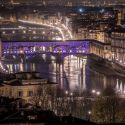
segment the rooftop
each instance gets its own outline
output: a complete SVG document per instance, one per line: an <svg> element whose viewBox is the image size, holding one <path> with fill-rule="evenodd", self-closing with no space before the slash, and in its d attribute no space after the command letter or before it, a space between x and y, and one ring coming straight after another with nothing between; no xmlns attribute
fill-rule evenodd
<svg viewBox="0 0 125 125"><path fill-rule="evenodd" d="M119 26L117 27L116 27L110 30L110 32L114 32L125 33L125 26Z"/></svg>

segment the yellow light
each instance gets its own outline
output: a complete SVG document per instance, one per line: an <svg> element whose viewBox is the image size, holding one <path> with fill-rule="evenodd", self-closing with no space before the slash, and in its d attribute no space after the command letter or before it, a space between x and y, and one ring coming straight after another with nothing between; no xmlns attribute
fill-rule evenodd
<svg viewBox="0 0 125 125"><path fill-rule="evenodd" d="M49 27L53 28L57 30L61 33L63 41L65 41L65 37L63 32L62 29L56 26L51 25L44 23L40 22L42 23L39 23L35 21L31 21L21 20L17 20L20 22L32 24L40 25Z"/></svg>

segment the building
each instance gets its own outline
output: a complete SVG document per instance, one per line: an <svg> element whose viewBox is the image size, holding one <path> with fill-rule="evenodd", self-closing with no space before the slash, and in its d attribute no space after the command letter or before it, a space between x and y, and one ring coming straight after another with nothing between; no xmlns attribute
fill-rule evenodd
<svg viewBox="0 0 125 125"><path fill-rule="evenodd" d="M24 100L25 102L30 103L31 99L36 96L37 96L39 89L40 88L42 87L41 92L43 92L45 90L50 89L48 90L53 89L53 93L56 93L56 86L57 84L49 82L45 79L40 78L39 76L40 74L35 72L31 73L25 72L21 73L17 73L15 74L16 78L11 80L5 81L3 83L0 87L0 95L6 97L13 98L17 99L15 98L20 98Z"/></svg>
<svg viewBox="0 0 125 125"><path fill-rule="evenodd" d="M120 27L117 28L112 30L110 34L111 47L112 47L113 60L115 60L120 63L123 64L125 64L124 61L125 63L125 54L124 56L125 50L125 29Z"/></svg>
<svg viewBox="0 0 125 125"><path fill-rule="evenodd" d="M97 41L93 41L95 42L91 42L90 47L90 53L95 55L101 58L106 59L111 61L112 59L111 45L110 43L104 43Z"/></svg>
<svg viewBox="0 0 125 125"><path fill-rule="evenodd" d="M107 32L98 30L91 30L83 28L79 28L77 33L75 35L76 40L81 39L79 40L84 39L90 39L102 42L103 43L110 43L109 36L109 34Z"/></svg>

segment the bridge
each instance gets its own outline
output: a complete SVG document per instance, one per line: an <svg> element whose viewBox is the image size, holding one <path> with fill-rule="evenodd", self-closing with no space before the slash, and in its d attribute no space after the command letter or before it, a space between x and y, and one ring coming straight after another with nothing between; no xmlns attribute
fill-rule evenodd
<svg viewBox="0 0 125 125"><path fill-rule="evenodd" d="M2 55L0 56L4 57L8 56L11 57L11 54L14 58L18 56L21 61L22 62L28 59L33 56L33 57L36 55L43 54L43 55L45 54L54 56L58 58L63 59L68 56L70 55L74 55L80 58L81 58L84 56L91 54L91 53L99 57L106 59L110 59L111 57L110 50L111 52L110 45L108 44L103 43L93 40L80 40L76 41L74 40L71 40L67 41L27 41L2 41L1 43L2 49L1 51ZM62 56L57 56L57 55L61 55ZM106 49L109 48L109 50ZM4 58L3 59L4 61Z"/></svg>
<svg viewBox="0 0 125 125"><path fill-rule="evenodd" d="M25 54L26 55L43 54L50 54L48 53L54 54L58 54L56 53L61 54L89 54L90 50L90 41L84 40L82 41L54 41L38 42L26 42L20 41L22 42L17 41L11 42L13 41L9 42L5 41L6 42L2 42L2 49L3 47L2 55L4 56L12 54L13 55Z"/></svg>

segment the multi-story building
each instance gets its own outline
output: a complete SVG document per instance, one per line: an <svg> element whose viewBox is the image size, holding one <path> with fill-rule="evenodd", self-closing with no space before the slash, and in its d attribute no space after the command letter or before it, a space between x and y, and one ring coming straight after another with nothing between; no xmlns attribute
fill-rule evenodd
<svg viewBox="0 0 125 125"><path fill-rule="evenodd" d="M93 41L92 43L91 41L90 48L90 53L95 55L104 59L106 59L110 61L112 60L112 55L111 48L111 44L109 43L103 43L99 41Z"/></svg>
<svg viewBox="0 0 125 125"><path fill-rule="evenodd" d="M11 80L5 81L4 81L2 85L1 83L0 90L0 95L6 97L13 98L17 99L15 98L20 98L24 100L25 102L29 102L30 104L31 99L39 94L38 92L41 87L41 93L48 89L49 89L49 90L53 88L53 93L56 93L56 86L57 84L49 82L45 79L41 79L39 76L39 73L34 73L36 72L32 73L24 72L22 73L17 73L15 74L16 78Z"/></svg>
<svg viewBox="0 0 125 125"><path fill-rule="evenodd" d="M98 30L91 30L83 28L79 28L77 33L75 34L74 34L76 39L78 40L81 39L81 40L84 39L90 39L99 41L103 43L110 43L110 41L109 34L107 32Z"/></svg>
<svg viewBox="0 0 125 125"><path fill-rule="evenodd" d="M110 36L112 51L113 55L113 59L118 61L122 64L125 64L125 54L124 56L125 50L125 29L123 28L119 28L112 30Z"/></svg>

